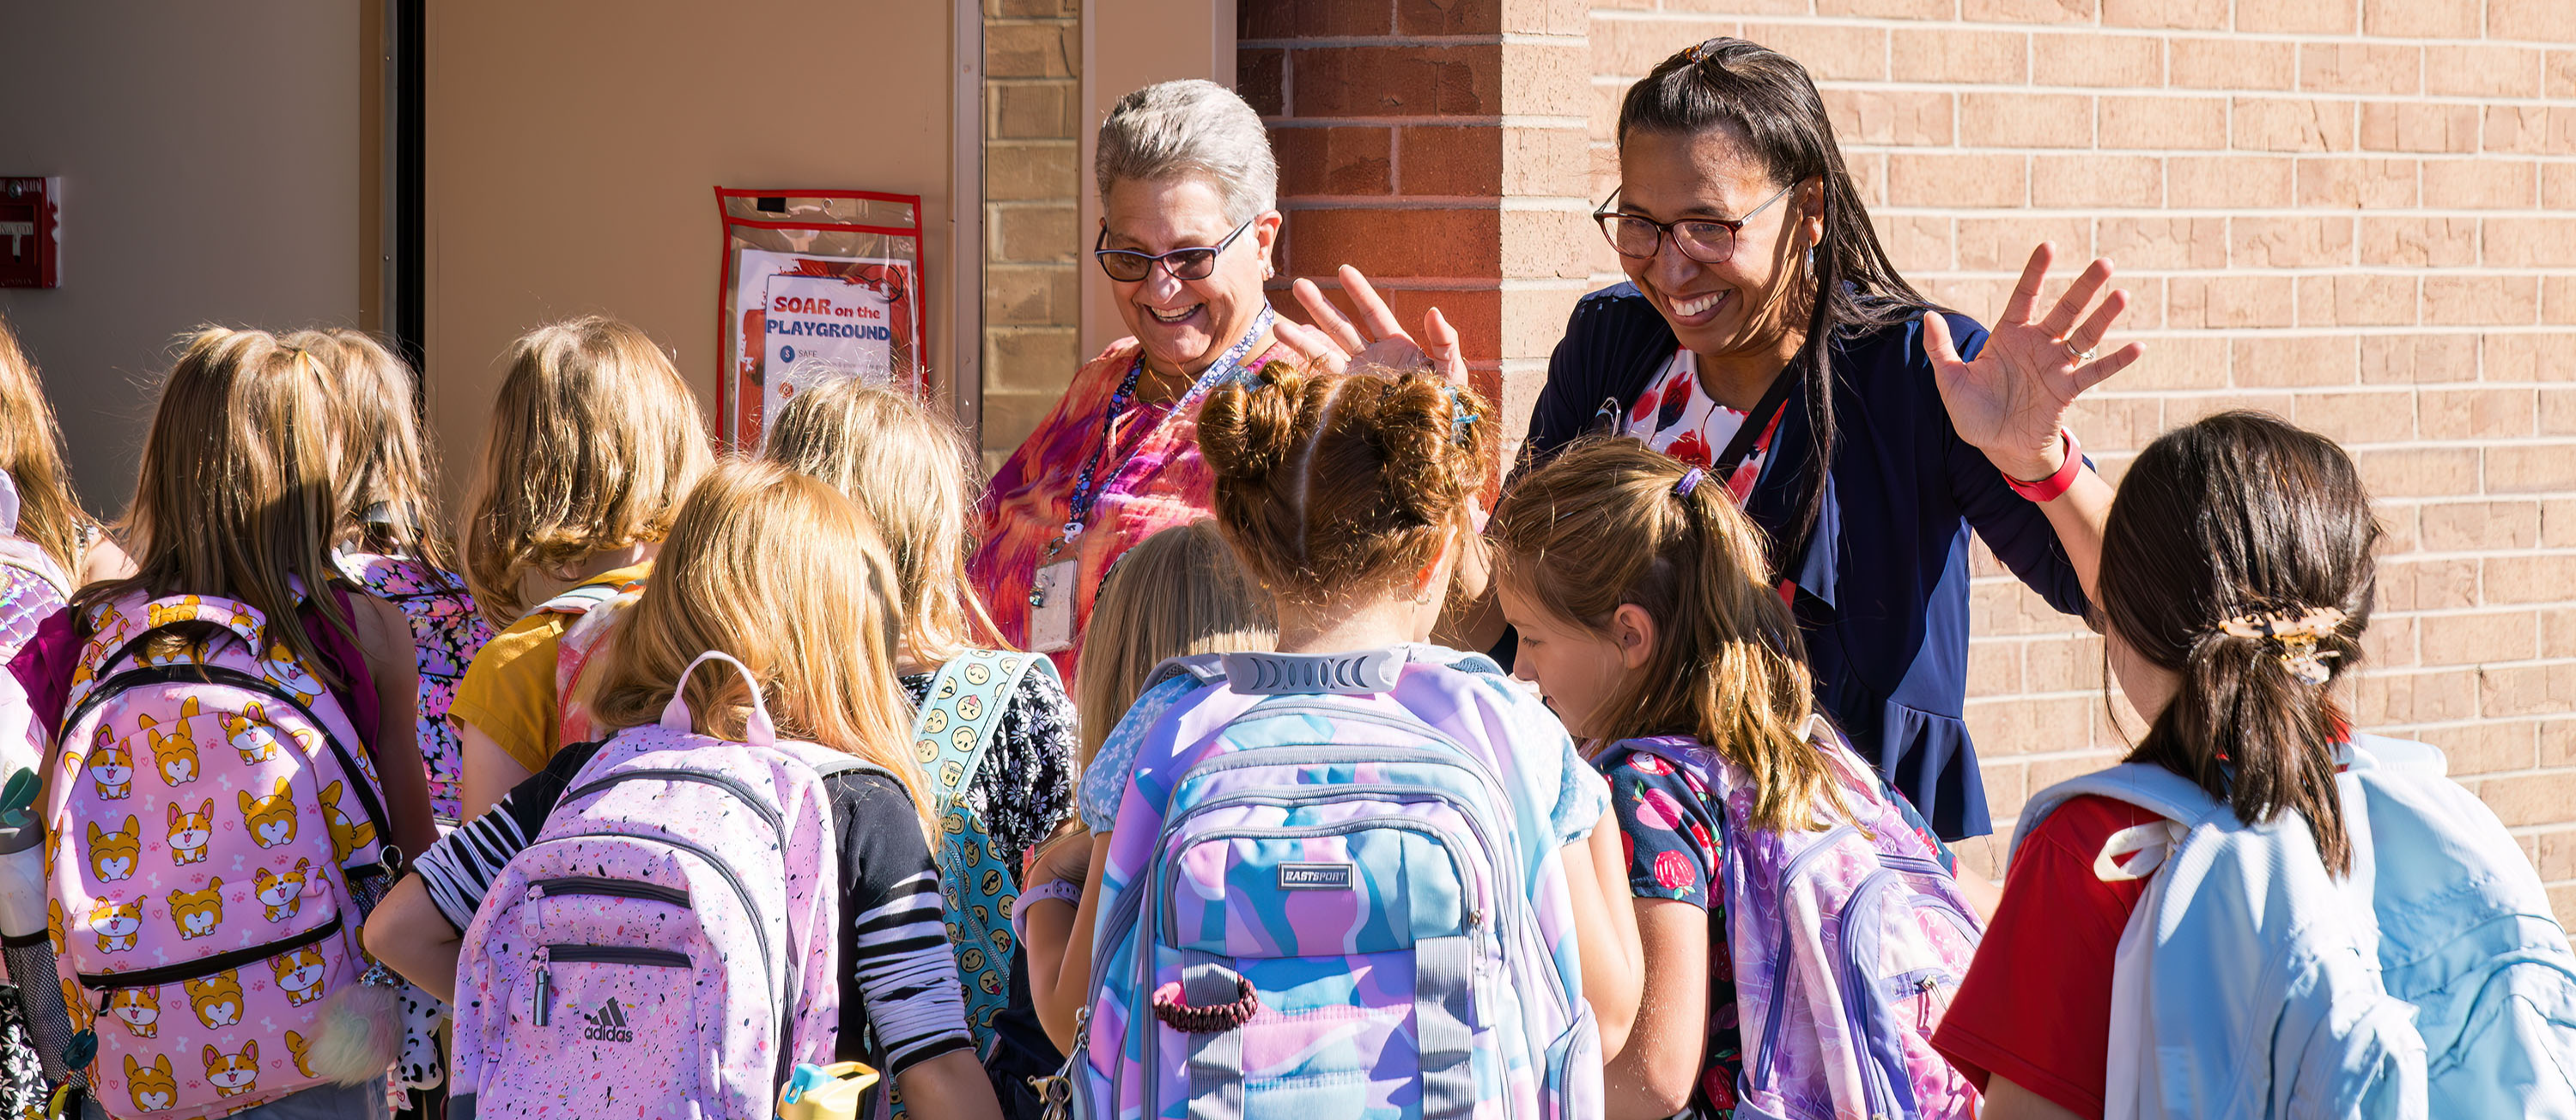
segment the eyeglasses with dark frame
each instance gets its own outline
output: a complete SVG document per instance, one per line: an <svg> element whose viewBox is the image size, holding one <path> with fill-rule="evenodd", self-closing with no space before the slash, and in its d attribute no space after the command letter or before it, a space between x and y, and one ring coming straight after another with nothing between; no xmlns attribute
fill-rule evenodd
<svg viewBox="0 0 2576 1120"><path fill-rule="evenodd" d="M1130 250L1113 250L1104 248L1108 231L1104 225L1095 244L1094 255L1106 275L1118 282L1134 282L1146 280L1156 262L1161 262L1175 280L1188 281L1203 279L1211 274L1218 257L1256 221L1258 217L1247 220L1213 246L1179 248L1160 254L1151 254Z"/></svg>
<svg viewBox="0 0 2576 1120"><path fill-rule="evenodd" d="M1752 218L1786 195L1797 184L1791 183L1736 219L1694 218L1665 223L1641 215L1613 212L1608 198L1592 214L1616 252L1633 259L1652 259L1668 233L1684 256L1703 264L1722 264L1731 258L1740 231Z"/></svg>

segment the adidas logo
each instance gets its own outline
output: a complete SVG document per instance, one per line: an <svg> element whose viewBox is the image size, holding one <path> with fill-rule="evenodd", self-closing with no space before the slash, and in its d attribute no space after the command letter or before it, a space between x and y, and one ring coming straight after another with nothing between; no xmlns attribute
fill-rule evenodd
<svg viewBox="0 0 2576 1120"><path fill-rule="evenodd" d="M620 1042L634 1041L634 1033L629 1027L620 1004L611 998L603 1003L597 1012L584 1012L581 1017L588 1025L583 1032L585 1040Z"/></svg>

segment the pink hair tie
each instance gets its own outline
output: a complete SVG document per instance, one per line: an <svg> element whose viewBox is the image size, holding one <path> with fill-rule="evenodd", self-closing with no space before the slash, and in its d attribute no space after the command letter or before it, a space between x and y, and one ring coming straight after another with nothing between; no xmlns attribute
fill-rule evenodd
<svg viewBox="0 0 2576 1120"><path fill-rule="evenodd" d="M1672 491L1676 496L1687 498L1699 482L1706 478L1706 472L1700 468L1692 467L1677 481Z"/></svg>

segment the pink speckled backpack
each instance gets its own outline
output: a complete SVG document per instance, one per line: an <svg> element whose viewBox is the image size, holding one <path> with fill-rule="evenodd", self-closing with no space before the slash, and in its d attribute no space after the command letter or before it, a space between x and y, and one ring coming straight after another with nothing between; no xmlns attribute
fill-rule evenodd
<svg viewBox="0 0 2576 1120"><path fill-rule="evenodd" d="M657 724L620 731L581 768L533 841L498 875L464 938L459 975L451 1117L684 1116L765 1118L794 1062L831 1062L838 1023L838 859L826 775L867 765L817 744L781 740L757 699L742 743L696 734L682 694L676 691ZM749 676L732 657L709 651L689 667L709 663Z"/></svg>
<svg viewBox="0 0 2576 1120"><path fill-rule="evenodd" d="M304 1068L327 995L358 983L364 965L356 946L361 912L352 892L382 883L388 822L374 766L337 700L272 632L296 619L271 620L246 603L208 596L147 597L139 593L89 608L90 638L79 656L45 804L49 922L66 1002L96 1042L90 1092L109 1115L226 1115L326 1082Z"/></svg>

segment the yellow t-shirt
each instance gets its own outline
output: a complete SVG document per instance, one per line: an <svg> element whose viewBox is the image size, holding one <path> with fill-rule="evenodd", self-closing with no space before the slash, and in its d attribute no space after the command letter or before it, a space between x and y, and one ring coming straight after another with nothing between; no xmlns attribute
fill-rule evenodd
<svg viewBox="0 0 2576 1120"><path fill-rule="evenodd" d="M471 661L449 708L452 717L492 738L509 756L532 772L541 771L559 749L560 715L556 684L559 638L576 616L540 610L520 619L487 642ZM649 560L633 566L606 572L581 582L578 586L645 581L653 564Z"/></svg>

